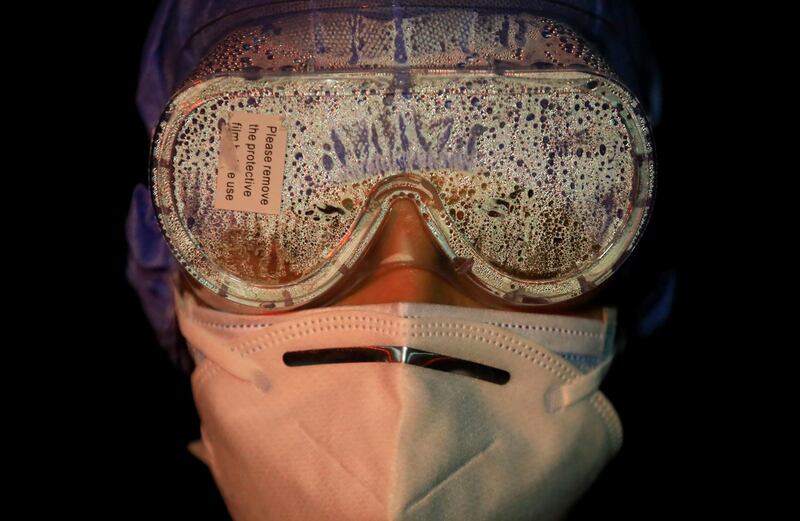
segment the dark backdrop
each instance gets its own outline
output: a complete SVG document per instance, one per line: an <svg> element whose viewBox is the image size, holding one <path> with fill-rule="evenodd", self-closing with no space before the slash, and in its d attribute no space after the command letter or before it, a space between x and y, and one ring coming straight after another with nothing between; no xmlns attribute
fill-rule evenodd
<svg viewBox="0 0 800 521"><path fill-rule="evenodd" d="M95 40L113 48L115 59L91 70L91 77L103 79L101 87L79 85L90 93L83 108L104 124L100 129L90 120L93 162L104 172L97 190L102 194L90 210L93 217L87 233L85 260L82 244L72 246L90 287L108 297L92 305L91 323L75 320L74 331L87 340L80 346L87 354L89 379L74 384L86 392L80 398L94 423L80 438L101 463L77 500L80 511L103 518L226 520L228 515L207 468L186 451L186 443L200 436L188 377L176 369L156 342L135 294L124 276L127 252L123 226L134 184L145 181L150 141L134 104L141 47L156 3L142 1L91 25L95 28L84 52L92 52ZM653 219L637 254L636 262L677 272L677 285L673 313L665 326L649 338L635 340L616 361L602 388L621 415L625 433L624 447L577 506L571 520L648 518L665 514L680 515L691 505L695 515L708 472L703 456L705 440L699 424L706 413L695 405L693 385L703 378L686 360L686 354L705 348L705 334L718 319L708 306L710 260L701 254L704 232L713 226L714 200L707 199L704 163L697 158L708 154L710 113L719 97L707 96L711 89L706 79L714 43L707 30L718 22L696 10L690 15L675 2L640 2L635 4L663 74L663 120L654 130L659 162L659 187ZM80 81L75 74L64 81Z"/></svg>

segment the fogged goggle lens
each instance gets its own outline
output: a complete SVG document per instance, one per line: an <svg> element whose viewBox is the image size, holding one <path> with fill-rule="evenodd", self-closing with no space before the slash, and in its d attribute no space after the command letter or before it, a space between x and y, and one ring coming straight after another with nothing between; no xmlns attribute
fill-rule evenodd
<svg viewBox="0 0 800 521"><path fill-rule="evenodd" d="M464 279L508 303L540 305L570 300L607 279L632 249L647 218L654 184L652 154L646 123L630 93L588 58L582 61L564 50L583 45L571 34L548 21L528 16L526 33L516 36L517 66L465 68L460 62L453 67L385 68L358 71L334 69L326 72L249 70L227 71L193 82L173 98L155 137L152 189L162 228L182 266L199 282L231 301L270 309L295 307L317 301L348 278L367 253L391 204L398 197L415 200L432 236ZM223 44L252 52L268 61L270 42L263 29L238 32ZM528 62L551 41L578 65L548 68ZM503 16L488 14L470 22L471 27L503 26ZM442 51L429 43L414 55L442 58Z"/></svg>

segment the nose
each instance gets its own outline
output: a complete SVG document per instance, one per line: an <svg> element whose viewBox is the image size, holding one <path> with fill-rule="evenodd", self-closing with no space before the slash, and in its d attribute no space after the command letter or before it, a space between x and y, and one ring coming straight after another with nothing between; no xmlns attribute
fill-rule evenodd
<svg viewBox="0 0 800 521"><path fill-rule="evenodd" d="M410 199L399 199L392 204L384 225L381 230L379 239L370 253L371 261L381 266L412 264L424 269L437 269L441 268L442 255L430 237L422 217L415 204Z"/></svg>
<svg viewBox="0 0 800 521"><path fill-rule="evenodd" d="M445 276L451 268L447 259L431 236L415 203L408 199L398 199L393 203L376 240L358 269L363 279L331 305L359 305L398 302L413 302L443 304L472 307L480 307L478 303L448 281Z"/></svg>

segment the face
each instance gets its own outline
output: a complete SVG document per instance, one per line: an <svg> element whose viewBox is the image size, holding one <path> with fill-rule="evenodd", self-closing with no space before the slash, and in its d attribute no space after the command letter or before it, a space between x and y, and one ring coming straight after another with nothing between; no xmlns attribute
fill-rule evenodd
<svg viewBox="0 0 800 521"><path fill-rule="evenodd" d="M201 422L201 447L234 519L556 519L582 493L623 442L619 418L598 389L613 356L616 310L591 305L591 298L633 249L648 218L655 177L648 131L637 101L586 44L562 25L534 15L395 8L389 11L303 13L234 31L208 56L171 101L154 137L150 186L160 226L181 266L179 283L196 296L175 292L175 314L196 363L191 385Z"/></svg>

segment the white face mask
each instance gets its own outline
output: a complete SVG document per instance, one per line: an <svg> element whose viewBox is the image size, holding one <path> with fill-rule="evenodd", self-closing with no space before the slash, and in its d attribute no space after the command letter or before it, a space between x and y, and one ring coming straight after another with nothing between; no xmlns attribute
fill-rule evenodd
<svg viewBox="0 0 800 521"><path fill-rule="evenodd" d="M549 520L563 517L622 445L622 428L614 408L597 389L613 357L614 312L607 308L604 321L538 314L506 312L423 304L396 304L323 308L270 316L233 315L199 306L191 295L175 293L179 323L198 365L192 375L192 390L201 421L202 439L189 448L208 464L233 519L237 521L380 520ZM372 346L356 354L389 353L412 363L316 363L312 365L288 365L310 357L296 351ZM466 374L510 376L502 385ZM429 352L501 370L495 371L417 352ZM460 366L462 374L415 365L414 360L443 368ZM332 351L312 353L319 359Z"/></svg>

